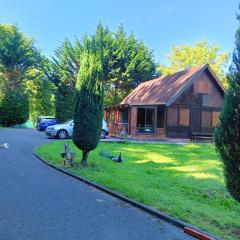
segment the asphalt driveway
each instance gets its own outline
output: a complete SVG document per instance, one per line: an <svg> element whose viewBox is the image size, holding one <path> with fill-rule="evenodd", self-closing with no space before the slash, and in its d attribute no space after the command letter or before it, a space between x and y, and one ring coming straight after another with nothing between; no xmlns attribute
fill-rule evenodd
<svg viewBox="0 0 240 240"><path fill-rule="evenodd" d="M59 172L49 167L38 160L32 153L35 145L55 140L47 140L44 134L35 130L13 129L0 129L0 144L6 142L10 144L10 149L0 149L0 240L82 240L117 240L124 239L143 240L147 239L152 240L158 239L165 240L193 239L189 236L184 234L182 230L164 221L158 219L148 214L112 197Z"/></svg>

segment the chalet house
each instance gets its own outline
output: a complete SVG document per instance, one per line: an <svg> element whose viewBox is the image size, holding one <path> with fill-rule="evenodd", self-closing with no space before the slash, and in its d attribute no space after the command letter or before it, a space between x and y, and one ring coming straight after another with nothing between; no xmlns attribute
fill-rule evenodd
<svg viewBox="0 0 240 240"><path fill-rule="evenodd" d="M105 107L105 118L108 124L110 131L110 136L119 136L126 134L132 138L148 139L152 138L155 139L164 137L175 138L190 138L195 135L203 135L212 136L214 128L218 122L219 114L223 105L224 89L220 81L215 75L210 67L206 64L182 71L178 72L174 74L144 82L137 86L118 106Z"/></svg>

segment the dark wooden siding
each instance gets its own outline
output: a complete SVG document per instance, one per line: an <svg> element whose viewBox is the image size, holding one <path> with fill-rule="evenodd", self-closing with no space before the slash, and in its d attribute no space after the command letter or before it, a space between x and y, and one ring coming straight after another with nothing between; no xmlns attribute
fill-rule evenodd
<svg viewBox="0 0 240 240"><path fill-rule="evenodd" d="M223 93L222 91L209 71L206 69L201 75L194 80L193 84L188 87L167 109L166 130L166 135L169 137L190 137L192 132L205 133L213 133L213 121L216 122L215 117L220 111L223 104ZM182 124L181 119L181 108L189 109L189 126L186 126L186 123Z"/></svg>

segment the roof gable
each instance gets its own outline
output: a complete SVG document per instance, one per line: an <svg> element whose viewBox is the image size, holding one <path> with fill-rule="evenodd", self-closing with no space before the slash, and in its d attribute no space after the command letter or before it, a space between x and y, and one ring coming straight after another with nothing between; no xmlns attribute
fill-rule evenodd
<svg viewBox="0 0 240 240"><path fill-rule="evenodd" d="M120 104L138 105L143 104L141 105L154 104L164 104L169 105L174 102L179 95L189 86L193 83L194 79L200 75L204 70L208 69L211 74L216 81L220 88L224 91L221 83L217 77L216 77L211 69L208 64L184 70L168 76L162 77L148 81L142 83L133 90Z"/></svg>

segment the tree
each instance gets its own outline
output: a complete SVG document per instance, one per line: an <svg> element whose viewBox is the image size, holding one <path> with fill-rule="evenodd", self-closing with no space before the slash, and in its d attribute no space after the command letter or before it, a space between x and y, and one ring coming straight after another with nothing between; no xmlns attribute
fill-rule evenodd
<svg viewBox="0 0 240 240"><path fill-rule="evenodd" d="M80 59L82 48L81 42L77 39L73 45L67 38L63 43L55 52L55 57L53 57L52 61L49 61L45 69L45 73L49 80L53 82L56 86L55 99L55 111L56 117L59 122L65 122L73 117L74 95L74 91L80 66Z"/></svg>
<svg viewBox="0 0 240 240"><path fill-rule="evenodd" d="M111 39L107 38L109 42L108 47L111 50L108 50L109 54L108 60L109 62L108 66L108 70L106 74L106 81L105 85L106 91L106 105L118 104L120 102L128 95L130 91L134 89L139 83L155 78L157 75L156 68L156 64L154 59L153 52L148 49L142 41L138 41L132 32L128 37L127 35L123 27L124 26L120 26L117 32L111 34ZM106 50L104 48L104 53Z"/></svg>
<svg viewBox="0 0 240 240"><path fill-rule="evenodd" d="M4 87L10 89L14 89L22 85L23 81L24 83L26 73L28 69L34 66L36 67L39 66L40 59L41 57L39 52L34 45L34 42L32 38L27 38L19 31L18 27L14 25L0 24L0 71L2 76L1 80Z"/></svg>
<svg viewBox="0 0 240 240"><path fill-rule="evenodd" d="M10 91L4 91L0 92L0 125L5 126L3 127L8 127L13 125L25 123L28 119L29 113L29 102L28 98L26 94L23 90L19 89L14 89Z"/></svg>
<svg viewBox="0 0 240 240"><path fill-rule="evenodd" d="M13 124L20 124L27 120L29 112L28 105L28 96L25 91L24 84L27 78L27 71L32 67L39 67L40 57L41 59L40 53L34 45L34 42L32 38L27 38L19 31L18 27L14 25L0 24L0 92L1 98L0 103L1 115L5 113L5 116L1 116L1 123L5 126L9 126Z"/></svg>
<svg viewBox="0 0 240 240"><path fill-rule="evenodd" d="M30 118L35 124L37 120L37 118L41 115L46 115L44 116L54 115L54 84L47 79L44 74L43 71L33 68L28 71L28 78L29 80L25 83L26 91L29 97L29 112Z"/></svg>
<svg viewBox="0 0 240 240"><path fill-rule="evenodd" d="M224 173L227 187L230 193L236 200L240 202L240 28L236 32L235 49L232 64L228 78L229 87L225 95L223 109L220 115L220 123L215 132L215 137L216 147L223 162L224 166Z"/></svg>
<svg viewBox="0 0 240 240"><path fill-rule="evenodd" d="M210 66L223 83L224 86L227 86L227 80L225 76L225 72L224 71L227 65L228 59L228 53L219 53L219 49L220 49L218 45L210 45L207 40L197 41L194 45L187 45L173 46L170 53L167 56L169 62L169 66L160 65L158 69L162 75L172 74L190 67L192 67L203 64L210 64Z"/></svg>
<svg viewBox="0 0 240 240"><path fill-rule="evenodd" d="M100 136L102 126L103 112L103 80L104 76L103 71L103 60L102 37L85 37L84 43L84 47L81 58L81 66L78 77L76 85L74 117L73 140L74 144L83 151L81 163L84 167L87 163L88 155L91 150L95 149L98 144Z"/></svg>

